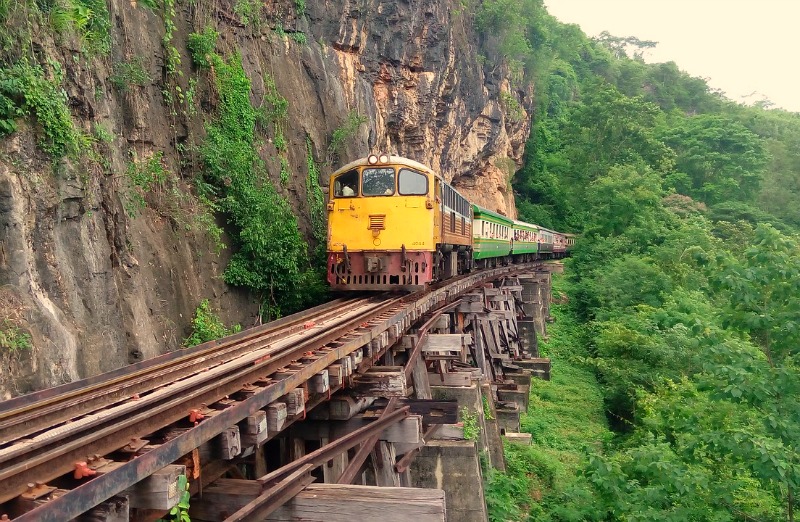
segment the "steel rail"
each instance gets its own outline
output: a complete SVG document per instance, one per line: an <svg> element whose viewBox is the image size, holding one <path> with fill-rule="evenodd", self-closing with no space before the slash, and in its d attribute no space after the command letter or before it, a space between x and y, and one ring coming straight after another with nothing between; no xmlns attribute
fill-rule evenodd
<svg viewBox="0 0 800 522"><path fill-rule="evenodd" d="M105 379L87 386L37 400L36 394L22 396L26 401L18 407L0 412L0 444L31 435L83 415L108 407L137 395L142 395L174 380L181 379L238 357L242 354L301 330L309 320L326 321L338 316L345 310L356 307L375 298L340 299L308 311L290 316L276 324L270 323L221 340L204 343L196 347L168 354L150 360L150 364L135 368L127 367L128 373L114 374ZM0 409L5 404L0 402Z"/></svg>
<svg viewBox="0 0 800 522"><path fill-rule="evenodd" d="M51 438L46 437L0 450L0 461L8 462L0 471L0 481L5 485L0 495L1 503L25 491L28 483L53 479L72 470L74 462L85 460L87 455L103 455L116 450L133 437L147 435L186 417L191 409L208 404L239 391L244 386L268 375L298 359L305 353L336 340L357 328L362 324L397 306L399 298L376 305L373 309L332 328L303 339L297 344L283 348L258 350L210 370L167 386L149 395L113 408L100 417L65 425L63 432Z"/></svg>

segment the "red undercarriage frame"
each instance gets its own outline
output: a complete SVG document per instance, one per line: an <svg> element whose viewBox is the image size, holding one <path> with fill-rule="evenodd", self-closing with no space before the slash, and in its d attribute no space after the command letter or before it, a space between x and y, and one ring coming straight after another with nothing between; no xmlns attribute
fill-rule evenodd
<svg viewBox="0 0 800 522"><path fill-rule="evenodd" d="M420 290L432 281L433 269L433 251L370 251L368 252L328 252L327 275L328 282L333 290L377 290L381 291L404 290Z"/></svg>

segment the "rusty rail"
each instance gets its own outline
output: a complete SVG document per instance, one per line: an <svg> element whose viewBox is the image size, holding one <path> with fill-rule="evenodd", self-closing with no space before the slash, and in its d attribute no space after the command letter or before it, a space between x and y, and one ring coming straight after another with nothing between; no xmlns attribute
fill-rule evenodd
<svg viewBox="0 0 800 522"><path fill-rule="evenodd" d="M347 309L369 301L369 299L338 299L331 302L283 319L224 338L167 354L90 379L26 395L0 403L0 445L22 437L30 437L34 434L79 416L103 409L135 396L144 394L170 382L188 377L206 369L234 359L245 353L262 347L284 336L302 329L308 320L324 321L335 317Z"/></svg>

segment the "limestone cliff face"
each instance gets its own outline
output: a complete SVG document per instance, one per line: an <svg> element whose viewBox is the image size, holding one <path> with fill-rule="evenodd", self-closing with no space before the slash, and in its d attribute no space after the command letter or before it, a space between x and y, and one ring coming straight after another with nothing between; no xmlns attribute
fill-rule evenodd
<svg viewBox="0 0 800 522"><path fill-rule="evenodd" d="M0 141L0 319L11 319L32 335L32 349L0 352L0 399L103 372L180 347L193 312L202 299L209 298L226 322L251 326L259 315L256 299L220 280L230 249L217 254L214 241L192 222L198 215L190 194L197 163L192 147L203 140L205 124L215 108L207 74L192 69L185 37L210 25L220 32L216 52L226 56L238 51L252 83L252 101L263 99L266 73L289 103L286 133L291 180L284 186L279 183L280 164L275 146L267 140L260 150L275 184L292 204L306 231L310 228L305 193L308 142L316 162L324 163L323 176L354 157L378 150L407 156L437 169L472 201L511 216L516 215L509 179L520 163L529 129L528 117L507 118L499 94L506 91L525 107L531 104L525 93L512 92L503 73L485 73L500 68L481 65L472 20L457 1L421 0L354 0L309 2L301 17L293 0L265 1L257 24L244 25L233 1L178 3L172 45L181 56L180 74L167 78L162 16L126 0L110 0L113 47L109 58L81 58L73 45L45 37L39 42L41 55L64 64L66 89L75 122L87 133L102 128L113 138L95 147L102 152L99 161L53 161L36 148L36 127L23 121L15 134ZM129 193L124 174L132 158L154 158L175 176L147 195L147 207L135 213L126 210ZM114 64L136 58L152 80L122 91L110 82ZM354 113L367 119L337 156L327 151L333 133ZM167 80L193 94L190 110L173 111L165 103L162 91ZM305 44L284 35L305 34Z"/></svg>

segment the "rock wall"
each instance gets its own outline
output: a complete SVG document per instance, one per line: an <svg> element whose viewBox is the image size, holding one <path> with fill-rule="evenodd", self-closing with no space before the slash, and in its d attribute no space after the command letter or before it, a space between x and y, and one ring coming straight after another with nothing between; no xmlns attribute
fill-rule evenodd
<svg viewBox="0 0 800 522"><path fill-rule="evenodd" d="M21 120L18 131L0 142L0 318L10 318L32 335L32 349L0 352L0 399L95 374L178 348L187 333L192 313L202 299L209 298L225 322L250 326L258 320L258 300L220 280L231 249L216 253L215 241L194 224L197 202L190 195L198 166L193 146L203 141L204 123L213 115L214 101L208 73L193 69L186 45L187 36L210 25L221 33L215 50L226 57L238 51L252 82L252 99L256 105L265 93L264 74L270 75L289 104L286 134L292 179L284 186L279 183L280 162L274 145L266 140L260 148L272 179L292 205L306 233L310 228L304 182L307 172L307 141L317 162L324 164L322 176L355 157L378 151L404 155L434 167L474 202L514 217L516 213L509 179L520 163L529 129L528 117L513 121L504 115L499 92L510 91L508 81L499 67L482 65L471 17L456 0L353 0L308 2L304 13L298 13L299 1L264 1L258 23L244 24L233 0L177 2L172 46L164 46L164 15L128 1L110 0L112 47L110 56L92 58L78 51L78 45L42 33L35 46L39 57L59 61L65 70L65 88L76 124L89 134L103 128L112 138L95 146L100 158L56 162L37 149L35 124ZM160 163L175 177L147 195L147 207L136 213L127 212L125 170L133 157L146 158L163 153ZM109 81L116 63L138 59L152 80L122 91ZM328 150L332 134L353 113L367 119L338 155ZM189 110L173 111L164 101L162 90L169 81L194 94ZM173 46L180 56L179 74L168 76L164 49ZM532 100L523 93L511 92L526 108Z"/></svg>

